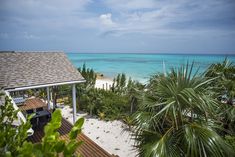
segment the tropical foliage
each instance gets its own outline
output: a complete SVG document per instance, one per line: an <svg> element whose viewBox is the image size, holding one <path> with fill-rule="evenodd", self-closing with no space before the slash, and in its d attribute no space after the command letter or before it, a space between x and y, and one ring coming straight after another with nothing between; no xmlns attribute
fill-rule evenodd
<svg viewBox="0 0 235 157"><path fill-rule="evenodd" d="M33 144L30 142L25 141L22 146L22 147L19 148L19 157L30 156L40 157L42 156L53 157L62 156L67 157L78 156L78 154L75 154L76 149L82 144L82 141L77 141L76 138L79 133L81 133L81 129L84 122L83 118L77 120L70 132L69 135L70 141L67 142L59 139L60 134L57 131L61 126L62 115L60 110L55 110L52 115L52 118L50 122L45 126L44 131L45 134L43 138L41 143ZM32 152L34 152L33 156Z"/></svg>
<svg viewBox="0 0 235 157"><path fill-rule="evenodd" d="M232 100L235 96L235 65L226 58L222 63L215 63L211 65L210 66L207 70L205 74L206 77L216 78L213 85L217 88L214 89L218 89L216 91L217 95L218 93L217 97L221 99L224 97L226 100L228 104L232 104Z"/></svg>
<svg viewBox="0 0 235 157"><path fill-rule="evenodd" d="M144 91L140 98L141 101L139 109L134 115L135 133L135 137L137 141L136 146L139 148L140 156L152 157L157 156L165 157L182 156L198 157L196 156L234 156L234 151L231 146L227 143L219 133L223 128L218 121L218 117L217 109L220 107L221 103L215 99L212 94L213 87L210 85L213 84L214 78L208 78L193 72L193 65L187 65L178 69L172 69L167 75L157 74L150 79L150 82Z"/></svg>
<svg viewBox="0 0 235 157"><path fill-rule="evenodd" d="M99 89L95 89L96 74L92 69L86 68L86 65L78 69L86 80L86 83L77 85L78 110L82 110L87 112L92 116L97 116L103 120L121 119L129 126L129 130L133 131L133 136L136 140L136 146L139 150L139 156L152 157L158 156L162 157L187 156L193 157L216 156L235 156L235 109L234 105L235 91L235 65L226 59L221 63L214 63L202 74L197 73L197 69L195 70L193 65L188 64L177 69L172 69L169 73L165 74L158 73L151 77L148 84L144 85L130 78L127 80L126 74L119 74L114 78L111 90ZM35 145L25 142L16 149L9 146L7 149L0 149L16 154L20 152L25 153L32 151L36 152L40 155L46 155L50 156L61 154L69 156L73 154L75 146L80 145L80 143L73 143L74 138L71 138L71 145L65 144L70 147L68 149L64 143L58 140L58 134L55 130L59 127L60 115L59 111L55 111L56 117L46 128L46 135L40 145ZM70 85L60 86L57 92L59 97L67 97L67 103L71 105L71 86ZM75 134L80 132L84 120L80 120L76 123L73 135L70 136L75 138ZM49 148L44 148L48 145L53 146ZM42 96L44 91L40 91Z"/></svg>
<svg viewBox="0 0 235 157"><path fill-rule="evenodd" d="M18 126L12 126L14 120L16 120L18 111L15 111L12 104L10 99L7 96L5 99L5 104L1 104L0 107L0 156L7 157L16 156L23 157L27 156L28 157L34 156L35 157L40 157L44 156L51 157L62 156L67 157L76 156L80 154L75 154L75 150L82 144L82 141L77 141L76 138L81 131L82 126L84 122L83 118L79 119L74 125L69 134L70 140L66 142L66 141L60 139L57 130L61 125L62 116L60 110L56 110L52 115L52 119L44 128L44 132L45 134L43 138L41 143L34 144L26 141L27 135L27 131L31 126L29 119L26 123L23 123Z"/></svg>
<svg viewBox="0 0 235 157"><path fill-rule="evenodd" d="M95 115L107 120L119 119L123 119L127 115L128 115L136 110L138 101L136 97L137 90L143 90L143 85L138 82L131 79L127 80L125 74L118 74L116 78L114 78L113 84L111 90L99 89L94 88L96 76L91 69L87 69L84 64L83 67L79 69L84 78L87 80L85 84L81 84L77 85L78 101L78 109L88 112L91 115Z"/></svg>
<svg viewBox="0 0 235 157"><path fill-rule="evenodd" d="M235 103L235 65L226 58L222 63L215 63L210 66L207 70L205 74L205 76L212 78L216 78L212 85L214 88L215 97L220 101L224 103L223 104L219 106L218 110L217 110L219 117L219 121L222 123L224 130L222 133L224 135L228 135L235 136L235 107L233 106Z"/></svg>
<svg viewBox="0 0 235 157"><path fill-rule="evenodd" d="M10 99L9 98L2 95L2 97L5 97L5 102L4 104L0 104L0 156L17 156L15 155L19 154L19 149L22 145L22 143L26 140L27 136L27 131L31 126L30 122L25 123L19 126L13 126L14 123L13 122L18 120L17 117L17 115L18 111L14 110L13 106Z"/></svg>
<svg viewBox="0 0 235 157"><path fill-rule="evenodd" d="M78 70L82 75L86 81L85 84L87 86L93 86L95 85L96 77L97 77L93 69L88 68L87 69L85 64L84 63L82 67L83 68L78 68Z"/></svg>

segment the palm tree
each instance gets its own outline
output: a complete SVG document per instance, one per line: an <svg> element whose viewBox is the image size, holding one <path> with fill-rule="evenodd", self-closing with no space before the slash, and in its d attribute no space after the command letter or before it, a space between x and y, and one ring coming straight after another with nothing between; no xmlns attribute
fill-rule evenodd
<svg viewBox="0 0 235 157"><path fill-rule="evenodd" d="M140 107L134 117L135 129L134 136L136 140L136 145L139 150L140 156L151 157L159 156L160 157L188 156L192 157L205 156L233 156L234 152L230 147L217 132L220 127L217 123L215 110L219 105L217 101L211 97L209 84L214 80L196 75L198 74L196 72L193 76L193 64L189 67L187 63L186 67L182 67L177 70L172 69L171 72L166 75L156 75L152 77L150 83L141 96L141 102Z"/></svg>
<svg viewBox="0 0 235 157"><path fill-rule="evenodd" d="M233 105L233 100L235 97L235 65L226 58L225 59L222 63L217 63L213 64L206 70L205 75L205 76L210 78L214 77L218 78L214 81L214 85L217 89L217 95L214 95L220 100L225 97L227 104L221 104L219 109L220 115L220 120L223 124L224 129L223 134L229 134L234 136L235 134L235 107L231 105Z"/></svg>
<svg viewBox="0 0 235 157"><path fill-rule="evenodd" d="M126 76L123 72L121 75L120 82L121 89L122 87L123 89L126 85Z"/></svg>
<svg viewBox="0 0 235 157"><path fill-rule="evenodd" d="M211 65L206 71L205 76L208 77L217 77L217 80L216 80L214 85L217 87L218 91L217 93L219 94L218 97L220 97L220 98L225 95L228 97L228 104L229 102L232 106L232 100L235 96L235 65L226 58L225 59L222 63L216 63Z"/></svg>
<svg viewBox="0 0 235 157"><path fill-rule="evenodd" d="M144 85L143 85L137 81L135 81L130 78L129 78L126 88L125 93L129 99L130 109L130 114L134 113L137 109L138 103L138 98L137 98L141 90L142 91L144 87Z"/></svg>

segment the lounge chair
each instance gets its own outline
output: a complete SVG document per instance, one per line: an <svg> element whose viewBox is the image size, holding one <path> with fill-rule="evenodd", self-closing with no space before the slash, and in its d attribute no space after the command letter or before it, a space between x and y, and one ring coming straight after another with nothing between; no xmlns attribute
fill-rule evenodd
<svg viewBox="0 0 235 157"><path fill-rule="evenodd" d="M36 108L36 112L43 111L43 107L39 107L41 108Z"/></svg>
<svg viewBox="0 0 235 157"><path fill-rule="evenodd" d="M28 114L30 114L34 113L33 109L29 109L31 110L26 110L27 115Z"/></svg>

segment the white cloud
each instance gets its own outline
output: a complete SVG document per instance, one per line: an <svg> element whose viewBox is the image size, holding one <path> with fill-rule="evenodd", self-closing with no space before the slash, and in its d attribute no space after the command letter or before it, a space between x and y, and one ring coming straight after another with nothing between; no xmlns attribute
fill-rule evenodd
<svg viewBox="0 0 235 157"><path fill-rule="evenodd" d="M115 25L115 24L112 19L112 14L110 13L105 14L100 15L100 17L99 18L102 26L110 28L110 27L114 27Z"/></svg>
<svg viewBox="0 0 235 157"><path fill-rule="evenodd" d="M93 28L99 21L97 18L98 15L94 16L94 14L88 12L86 9L88 5L94 2L91 0L40 0L2 0L0 3L0 11L4 13L0 15L0 23L1 27L7 26L10 29L20 32L30 32L33 34L44 34L49 36L52 34L56 34L60 32L66 32L66 30L74 30L74 31L85 28ZM26 33L20 36L25 39L34 38L38 38L34 35L30 35Z"/></svg>
<svg viewBox="0 0 235 157"><path fill-rule="evenodd" d="M175 34L184 32L186 34L190 32L207 31L214 30L210 27L214 25L209 23L207 27L202 26L212 19L212 23L215 18L224 17L223 12L229 10L229 5L222 0L221 1L207 0L205 4L202 0L195 1L191 0L178 0L180 1L165 0L105 0L101 3L96 1L88 0L36 0L38 1L32 0L2 0L0 3L0 11L6 11L7 18L0 21L1 26L6 25L13 30L22 29L18 31L24 32L25 31L35 34L57 34L58 32L73 31L80 31L84 29L91 29L98 34L100 31L105 34L119 34L138 33L158 35L165 34ZM98 3L100 8L93 8Z"/></svg>
<svg viewBox="0 0 235 157"><path fill-rule="evenodd" d="M226 3L222 1L207 0L205 4L202 0L196 1L181 0L177 1L163 0L165 1L149 0L132 0L128 1L122 0L106 0L105 3L108 7L115 11L119 16L116 21L118 27L114 28L113 32L121 34L129 33L160 34L170 34L174 35L178 34L191 35L192 32L196 32L195 34L207 32L212 32L216 31L223 34L226 32L222 29L214 28L215 23L217 25L220 17L224 17L225 13L228 16L232 16L231 11L233 7L230 3ZM109 28L107 31L112 32ZM223 22L218 24L223 25ZM231 15L229 15L229 10L230 12Z"/></svg>

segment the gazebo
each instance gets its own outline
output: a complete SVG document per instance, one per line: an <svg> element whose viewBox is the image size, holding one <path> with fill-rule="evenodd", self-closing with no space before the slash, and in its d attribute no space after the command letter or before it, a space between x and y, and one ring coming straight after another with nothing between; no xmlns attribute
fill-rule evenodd
<svg viewBox="0 0 235 157"><path fill-rule="evenodd" d="M51 87L63 85L72 85L73 120L73 124L76 120L76 84L85 82L85 80L75 67L71 63L63 52L23 52L9 51L0 52L0 89L4 90L7 96L11 97L10 92L17 91L28 90L26 89L47 88L47 104L42 105L41 107L47 105L48 109L50 109L50 95ZM77 137L77 140L81 140L85 143L75 151L80 153L85 157L110 157L114 155L111 155L99 146L88 137L82 133ZM58 129L61 139L65 140L69 140L68 132L71 130L72 126L68 121L63 118L61 128ZM43 130L38 130L34 131L32 129L28 132L32 134L28 138L28 140L34 143L40 142L44 134ZM31 100L26 103L30 104L28 107L33 107L38 106L39 100ZM22 112L20 110L18 113L18 118L20 121L27 122ZM17 110L19 108L16 103L16 102L12 100L13 107ZM21 106L21 110L27 110L27 107L25 107Z"/></svg>
<svg viewBox="0 0 235 157"><path fill-rule="evenodd" d="M72 85L73 118L73 122L77 121L76 120L76 90L75 86L76 84L85 82L85 80L75 67L72 64L68 59L66 55L62 52L26 52L8 51L0 52L0 88L3 88L7 95L10 96L9 92L16 91L20 91L30 89L43 88L47 88L47 95L48 109L50 109L50 87L62 85ZM25 121L24 117L19 112L19 117L24 121ZM17 105L13 102L14 107L17 108Z"/></svg>

